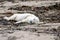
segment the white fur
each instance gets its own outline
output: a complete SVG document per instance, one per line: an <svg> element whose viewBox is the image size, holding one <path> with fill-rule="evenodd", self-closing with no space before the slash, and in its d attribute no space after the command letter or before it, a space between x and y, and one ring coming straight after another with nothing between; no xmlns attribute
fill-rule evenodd
<svg viewBox="0 0 60 40"><path fill-rule="evenodd" d="M25 22L30 23L30 22L38 24L36 23L39 23L39 18L32 14L26 13L24 14L15 14L9 17L4 17L4 19L9 20L16 20L17 21L16 24L18 23Z"/></svg>

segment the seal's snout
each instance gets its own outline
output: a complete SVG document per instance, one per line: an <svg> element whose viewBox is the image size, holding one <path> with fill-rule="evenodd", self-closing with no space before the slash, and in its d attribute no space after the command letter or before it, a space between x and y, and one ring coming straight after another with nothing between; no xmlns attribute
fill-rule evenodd
<svg viewBox="0 0 60 40"><path fill-rule="evenodd" d="M4 18L3 16L3 19L7 19L6 15Z"/></svg>
<svg viewBox="0 0 60 40"><path fill-rule="evenodd" d="M3 19L8 20L8 17L4 16Z"/></svg>

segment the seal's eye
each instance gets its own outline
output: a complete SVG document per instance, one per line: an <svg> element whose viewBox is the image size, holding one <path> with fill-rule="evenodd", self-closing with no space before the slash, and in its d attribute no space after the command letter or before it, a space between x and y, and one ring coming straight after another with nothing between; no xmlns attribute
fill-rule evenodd
<svg viewBox="0 0 60 40"><path fill-rule="evenodd" d="M30 21L30 24L34 24L34 22Z"/></svg>
<svg viewBox="0 0 60 40"><path fill-rule="evenodd" d="M32 21L30 21L30 24L32 24Z"/></svg>

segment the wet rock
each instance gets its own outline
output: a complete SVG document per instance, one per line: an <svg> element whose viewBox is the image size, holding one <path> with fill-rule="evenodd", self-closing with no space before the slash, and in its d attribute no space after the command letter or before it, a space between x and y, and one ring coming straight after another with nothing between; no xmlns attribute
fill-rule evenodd
<svg viewBox="0 0 60 40"><path fill-rule="evenodd" d="M0 20L0 24L7 25L11 24L10 23L9 21L2 19Z"/></svg>
<svg viewBox="0 0 60 40"><path fill-rule="evenodd" d="M8 40L16 40L16 36L10 36L9 35Z"/></svg>

